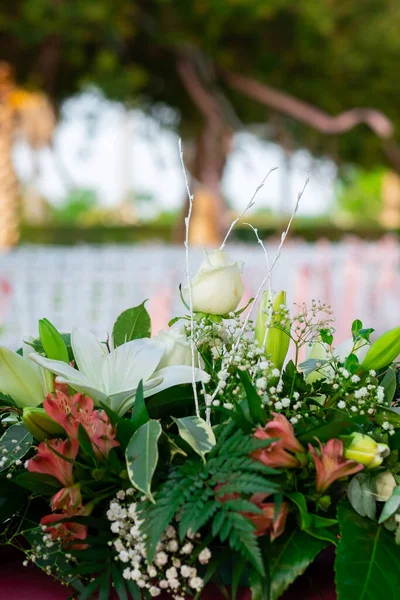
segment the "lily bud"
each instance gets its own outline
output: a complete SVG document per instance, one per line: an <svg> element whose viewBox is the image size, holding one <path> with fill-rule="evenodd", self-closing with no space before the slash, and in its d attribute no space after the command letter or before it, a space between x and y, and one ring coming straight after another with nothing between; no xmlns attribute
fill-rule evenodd
<svg viewBox="0 0 400 600"><path fill-rule="evenodd" d="M375 479L377 498L378 501L386 502L392 496L393 492L397 485L395 479L390 471L385 471L378 474Z"/></svg>
<svg viewBox="0 0 400 600"><path fill-rule="evenodd" d="M44 409L40 408L25 407L23 410L23 414L22 419L25 426L35 439L40 442L52 437L55 437L66 433L65 431L61 426L48 416Z"/></svg>
<svg viewBox="0 0 400 600"><path fill-rule="evenodd" d="M380 466L384 458L389 455L390 451L389 447L386 444L378 443L369 436L356 432L346 438L344 437L345 442L348 441L344 454L347 459L354 460L364 465L369 469L372 469Z"/></svg>
<svg viewBox="0 0 400 600"><path fill-rule="evenodd" d="M361 365L366 371L373 370L378 370L391 364L397 357L400 353L400 327L397 327L381 335L370 347Z"/></svg>
<svg viewBox="0 0 400 600"><path fill-rule="evenodd" d="M271 299L268 291L264 292L260 302L256 321L255 334L255 339L263 350L265 355L270 358L275 367L281 370L289 348L290 340L289 333L290 321L286 305L286 291L280 291Z"/></svg>
<svg viewBox="0 0 400 600"><path fill-rule="evenodd" d="M68 351L63 339L58 331L51 322L46 319L41 319L39 322L39 333L43 348L48 359L57 360L69 363Z"/></svg>
<svg viewBox="0 0 400 600"><path fill-rule="evenodd" d="M30 362L18 354L4 347L0 347L0 391L10 396L19 407L30 406L37 406L43 402L45 395L41 379L34 367Z"/></svg>

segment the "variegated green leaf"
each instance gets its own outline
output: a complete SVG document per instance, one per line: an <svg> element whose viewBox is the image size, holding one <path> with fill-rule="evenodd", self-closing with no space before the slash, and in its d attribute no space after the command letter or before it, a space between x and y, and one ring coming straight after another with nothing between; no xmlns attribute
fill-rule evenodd
<svg viewBox="0 0 400 600"><path fill-rule="evenodd" d="M157 465L158 459L158 440L162 432L161 424L155 420L149 420L140 427L132 436L127 446L125 454L129 479L134 487L145 494L154 503L154 499L151 493L151 481Z"/></svg>
<svg viewBox="0 0 400 600"><path fill-rule="evenodd" d="M211 427L202 418L195 416L179 418L174 418L179 430L179 433L183 440L187 442L197 454L199 454L205 462L205 456L213 447L216 443L215 435Z"/></svg>

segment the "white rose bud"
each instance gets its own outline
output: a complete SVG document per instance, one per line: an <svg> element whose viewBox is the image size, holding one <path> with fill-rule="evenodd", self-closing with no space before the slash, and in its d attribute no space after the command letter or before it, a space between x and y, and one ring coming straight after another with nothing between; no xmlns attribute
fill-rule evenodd
<svg viewBox="0 0 400 600"><path fill-rule="evenodd" d="M164 346L165 350L157 369L159 369L175 365L192 365L192 361L191 344L185 334L178 330L174 329L160 331L156 337ZM199 367L197 352L195 352L195 367Z"/></svg>
<svg viewBox="0 0 400 600"><path fill-rule="evenodd" d="M390 471L385 471L378 474L375 479L375 482L377 494L377 500L385 502L392 496L393 491L397 485L395 479Z"/></svg>
<svg viewBox="0 0 400 600"><path fill-rule="evenodd" d="M223 250L215 250L209 253L205 250L204 259L197 273L191 282L193 307L195 311L202 312L207 314L224 315L236 310L244 292L244 287L241 274L243 267L243 263L233 261ZM188 291L186 286L186 299L188 296Z"/></svg>

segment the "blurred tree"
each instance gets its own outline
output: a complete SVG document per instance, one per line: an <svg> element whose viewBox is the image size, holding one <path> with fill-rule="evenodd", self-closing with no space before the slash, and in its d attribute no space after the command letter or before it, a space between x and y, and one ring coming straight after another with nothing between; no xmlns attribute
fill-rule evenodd
<svg viewBox="0 0 400 600"><path fill-rule="evenodd" d="M395 165L400 166L398 149L388 140L394 132L391 123L372 107L384 113L395 125L399 125L398 102L400 83L397 73L400 56L400 3L391 0L296 0L172 0L21 0L0 6L0 52L15 68L23 83L42 87L56 100L63 99L90 83L97 85L110 97L130 103L139 103L158 117L164 113L157 108L160 102L179 110L181 136L195 141L194 151L187 161L193 176L213 192L216 199L221 200L219 186L233 131L242 127L262 123L262 134L293 149L299 145L308 147L312 152L329 154L336 160L357 162L366 166L384 163L382 147Z"/></svg>

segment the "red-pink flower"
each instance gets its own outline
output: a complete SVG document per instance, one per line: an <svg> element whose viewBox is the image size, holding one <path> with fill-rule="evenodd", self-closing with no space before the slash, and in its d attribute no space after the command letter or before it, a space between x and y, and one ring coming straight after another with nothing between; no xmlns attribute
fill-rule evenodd
<svg viewBox="0 0 400 600"><path fill-rule="evenodd" d="M64 487L52 497L51 502L51 507L53 511L61 511L66 512L78 509L82 507L82 498L80 488L80 484L78 483L72 485L68 487Z"/></svg>
<svg viewBox="0 0 400 600"><path fill-rule="evenodd" d="M82 516L86 516L91 514L93 506L89 504L76 511L71 510L63 513L55 513L44 516L41 520L39 524L46 526L46 531L51 537L53 541L60 540L64 549L86 549L88 544L80 544L79 541L85 540L87 536L88 530L87 526L73 521L57 522L66 517Z"/></svg>
<svg viewBox="0 0 400 600"><path fill-rule="evenodd" d="M258 427L253 435L259 439L278 439L265 448L259 449L252 454L255 458L267 466L278 468L296 468L302 465L300 461L293 453L298 454L305 454L305 449L295 437L293 428L284 415L273 413L274 419L266 424L264 428Z"/></svg>
<svg viewBox="0 0 400 600"><path fill-rule="evenodd" d="M324 446L317 439L320 449L320 454L318 454L315 448L309 443L309 448L316 470L317 477L316 482L316 491L320 493L324 492L332 483L338 479L357 473L365 467L362 464L353 460L346 460L343 454L343 442L338 439L330 439Z"/></svg>
<svg viewBox="0 0 400 600"><path fill-rule="evenodd" d="M27 467L28 471L50 475L59 480L60 484L64 487L72 486L74 483L72 471L73 471L73 461L76 457L78 452L79 446L77 440L64 440L56 439L45 442L41 442L38 447L38 451L36 455L28 461Z"/></svg>
<svg viewBox="0 0 400 600"><path fill-rule="evenodd" d="M115 440L116 432L112 426L105 412L101 410L94 410L94 405L92 399L81 394L76 394L72 397L57 389L55 397L49 394L44 402L44 408L49 416L63 427L70 439L78 439L79 424L84 427L92 443L93 448L98 458L107 457L111 449L120 444Z"/></svg>
<svg viewBox="0 0 400 600"><path fill-rule="evenodd" d="M252 513L244 513L247 518L254 524L256 528L255 535L258 536L269 534L272 541L281 535L284 531L287 517L289 510L289 504L285 501L282 502L277 518L274 521L275 511L275 504L272 502L265 502L267 495L254 494L250 499L258 508L262 509L262 514ZM263 501L259 498L263 496Z"/></svg>

